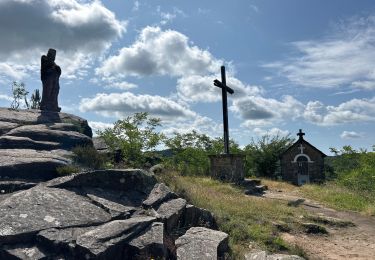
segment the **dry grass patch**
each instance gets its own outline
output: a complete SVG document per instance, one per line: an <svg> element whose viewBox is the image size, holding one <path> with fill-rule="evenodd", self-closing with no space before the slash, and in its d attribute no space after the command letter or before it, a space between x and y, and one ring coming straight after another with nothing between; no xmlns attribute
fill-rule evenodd
<svg viewBox="0 0 375 260"><path fill-rule="evenodd" d="M294 248L290 247L282 240L276 227L271 223L282 221L294 224L294 220L305 213L303 209L287 207L286 203L253 196L246 196L240 188L204 177L195 177L181 176L175 173L168 172L158 177L176 192L185 198L191 203L199 207L205 208L213 212L217 221L220 229L230 235L230 245L234 259L241 259L244 253L248 251L250 243L255 247L267 250L273 252L283 251L293 253L297 252Z"/></svg>

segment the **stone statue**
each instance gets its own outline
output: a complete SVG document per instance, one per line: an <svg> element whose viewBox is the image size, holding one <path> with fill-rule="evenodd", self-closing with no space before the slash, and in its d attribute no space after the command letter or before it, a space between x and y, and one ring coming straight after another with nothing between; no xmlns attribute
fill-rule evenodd
<svg viewBox="0 0 375 260"><path fill-rule="evenodd" d="M55 62L56 50L52 49L49 49L47 55L43 55L41 58L41 79L43 86L42 98L40 108L42 110L60 112L61 108L58 105L58 96L60 87L59 84L59 78L61 74L61 69Z"/></svg>

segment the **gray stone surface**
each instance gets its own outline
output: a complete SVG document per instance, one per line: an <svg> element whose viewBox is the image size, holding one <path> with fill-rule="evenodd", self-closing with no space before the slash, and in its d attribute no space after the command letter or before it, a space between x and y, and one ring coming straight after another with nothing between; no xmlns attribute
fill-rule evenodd
<svg viewBox="0 0 375 260"><path fill-rule="evenodd" d="M35 141L54 142L59 144L59 148L64 149L71 149L77 146L84 146L86 145L93 146L91 138L81 133L74 131L59 130L55 130L51 129L48 125L44 124L38 124L36 125L26 125L18 127L10 131L5 135L9 136L13 136L24 137L29 138Z"/></svg>
<svg viewBox="0 0 375 260"><path fill-rule="evenodd" d="M6 108L0 108L0 122L13 123L20 125L50 124L59 123L67 123L76 125L80 130L80 132L92 138L92 131L88 124L86 120L77 116L70 114L64 113L60 113L48 111L32 110L33 109L25 110L13 110Z"/></svg>
<svg viewBox="0 0 375 260"><path fill-rule="evenodd" d="M184 212L186 205L186 200L181 198L177 198L179 199L173 199L162 204L160 206L156 211L158 215L159 218L164 222L167 233L172 233L172 231L182 226L184 220L183 217Z"/></svg>
<svg viewBox="0 0 375 260"><path fill-rule="evenodd" d="M112 218L107 212L93 204L86 198L78 195L70 191L61 189L49 188L40 185L25 191L19 192L7 198L0 203L0 243L8 243L16 241L28 241L32 240L35 234L44 229L52 228L56 227L61 228L76 226L88 226L103 223L108 221Z"/></svg>
<svg viewBox="0 0 375 260"><path fill-rule="evenodd" d="M201 219L206 219L209 212L190 205L186 206L186 201L180 198L168 200L157 207L157 211L153 208L144 208L142 202L148 198L155 185L155 177L150 173L140 170L108 170L106 171L95 171L62 177L40 183L26 190L5 194L0 194L0 259L109 259L113 260L128 259L140 260L149 259L176 259L175 239L182 233L183 226L188 219L192 224ZM191 229L184 238L195 237L199 243L192 242L189 250L197 250L188 252L192 255L200 255L202 251L199 245L203 244L211 255L221 255L226 250L226 246L219 241L222 233L207 229L195 231ZM25 182L12 180L4 182L3 188L14 185L22 186Z"/></svg>
<svg viewBox="0 0 375 260"><path fill-rule="evenodd" d="M214 217L211 212L205 209L200 208L190 204L188 204L185 209L184 220L184 227L188 227L199 226L203 227L216 229L217 227L216 221L215 221Z"/></svg>
<svg viewBox="0 0 375 260"><path fill-rule="evenodd" d="M0 135L6 134L6 133L15 128L19 126L19 124L8 122L4 122L0 121Z"/></svg>
<svg viewBox="0 0 375 260"><path fill-rule="evenodd" d="M276 254L267 254L267 252L265 251L256 251L258 252L253 252L245 254L245 260L303 260L305 259L301 257L296 255Z"/></svg>
<svg viewBox="0 0 375 260"><path fill-rule="evenodd" d="M67 164L71 163L71 159L67 158L65 153L57 150L49 151L40 151L29 149L0 149L0 177L27 179L38 179L45 180L57 177L56 168L67 165ZM65 155L64 157L60 155Z"/></svg>
<svg viewBox="0 0 375 260"><path fill-rule="evenodd" d="M94 229L79 236L78 237L76 243L77 248L82 256L86 256L104 259L109 259L113 257L120 260L123 256L123 250L121 246L125 246L126 244L131 238L136 236L140 233L156 219L152 217L136 217L124 220L115 220L101 225Z"/></svg>
<svg viewBox="0 0 375 260"><path fill-rule="evenodd" d="M164 224L160 222L154 222L145 230L134 239L130 240L129 245L134 248L135 253L139 258L142 257L145 259L158 259L162 258L163 259L167 257L167 248L164 242Z"/></svg>
<svg viewBox="0 0 375 260"><path fill-rule="evenodd" d="M154 207L154 208L158 206L163 202L164 202L168 200L177 198L177 195L173 192L163 183L157 183L152 190L149 195L147 199L143 202L143 206L146 207Z"/></svg>
<svg viewBox="0 0 375 260"><path fill-rule="evenodd" d="M16 136L9 136L5 135L0 137L0 147L3 149L25 149L46 150L52 150L59 149L62 147L59 142L41 141L36 141L28 137Z"/></svg>
<svg viewBox="0 0 375 260"><path fill-rule="evenodd" d="M22 244L18 245L9 246L1 247L0 250L0 259L9 260L16 259L20 259L37 260L48 259L48 255L45 254L41 249L36 246L31 244L28 245Z"/></svg>
<svg viewBox="0 0 375 260"><path fill-rule="evenodd" d="M224 256L228 249L228 236L226 233L205 228L201 227L192 227L182 236L176 240L177 254L177 259L182 260L192 260L196 259L203 260L208 260L217 259Z"/></svg>

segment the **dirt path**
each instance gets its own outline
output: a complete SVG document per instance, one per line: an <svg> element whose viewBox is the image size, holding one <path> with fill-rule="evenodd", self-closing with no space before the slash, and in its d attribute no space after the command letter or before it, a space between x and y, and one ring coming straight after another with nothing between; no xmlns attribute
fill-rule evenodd
<svg viewBox="0 0 375 260"><path fill-rule="evenodd" d="M323 216L336 218L354 223L355 226L339 227L324 225L330 234L326 235L309 235L302 233L293 234L285 233L282 235L283 239L292 244L295 244L302 248L310 259L362 259L375 260L375 217L367 217L355 212L343 211L339 211L328 208L314 201L302 197L292 193L272 191L267 191L264 195L265 198L289 201L295 201L299 199L305 200L300 205L312 214L319 216Z"/></svg>

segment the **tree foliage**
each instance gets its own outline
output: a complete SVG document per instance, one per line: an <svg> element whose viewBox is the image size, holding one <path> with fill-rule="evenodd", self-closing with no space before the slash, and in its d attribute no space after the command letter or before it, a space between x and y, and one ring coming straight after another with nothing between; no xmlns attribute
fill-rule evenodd
<svg viewBox="0 0 375 260"><path fill-rule="evenodd" d="M25 104L25 105L28 109L29 105L27 100L27 96L29 92L25 89L25 85L23 82L19 83L15 81L12 84L12 90L13 100L11 104L11 108L14 109L18 109L21 104L22 99L23 100Z"/></svg>
<svg viewBox="0 0 375 260"><path fill-rule="evenodd" d="M156 132L156 128L161 125L161 119L149 117L148 113L142 112L127 117L123 120L119 120L115 123L113 128L108 128L103 131L98 132L99 136L104 139L106 143L113 152L119 148L126 165L133 167L143 167L146 161L147 156L151 154L164 138L163 134Z"/></svg>
<svg viewBox="0 0 375 260"><path fill-rule="evenodd" d="M165 141L166 146L172 151L172 156L165 160L168 166L180 172L185 175L207 175L209 171L209 155L222 153L224 149L223 140L222 138L213 139L206 135L193 130L193 131L184 134L178 133L174 133L174 136ZM231 140L230 141L230 148L231 152L239 152L240 150L238 144Z"/></svg>
<svg viewBox="0 0 375 260"><path fill-rule="evenodd" d="M30 109L40 109L41 97L39 91L39 89L35 89L32 95L31 96L31 101L30 99L31 105Z"/></svg>
<svg viewBox="0 0 375 260"><path fill-rule="evenodd" d="M291 135L281 137L283 136L275 135L277 136L264 135L256 141L252 139L251 143L247 145L244 149L245 155L245 173L249 176L255 176L276 177L279 173L280 163L279 165L280 155L295 141L289 136Z"/></svg>

